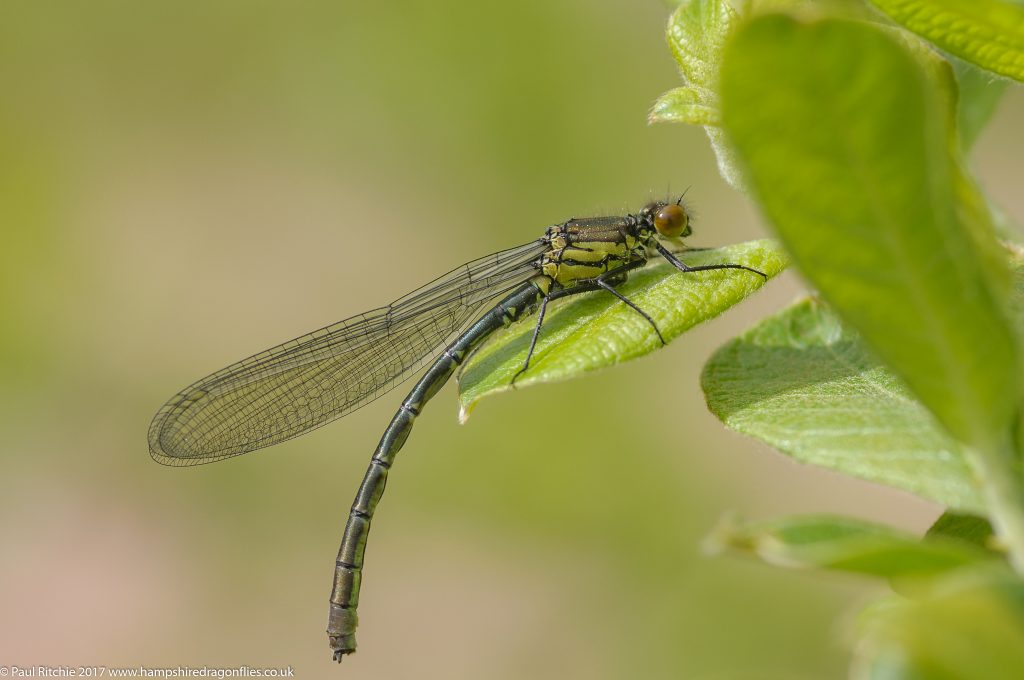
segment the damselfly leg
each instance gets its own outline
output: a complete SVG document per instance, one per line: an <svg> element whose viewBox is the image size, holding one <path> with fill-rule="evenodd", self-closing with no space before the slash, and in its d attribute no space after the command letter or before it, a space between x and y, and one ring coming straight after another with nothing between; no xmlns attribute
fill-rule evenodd
<svg viewBox="0 0 1024 680"><path fill-rule="evenodd" d="M647 260L637 260L592 278L579 281L571 288L551 291L541 302L526 358L522 367L511 379L510 384L514 387L518 378L527 372L537 344L545 317L547 305L552 300L582 293L603 290L613 295L643 317L651 326L663 346L667 344L656 322L641 308L616 289L614 286L625 281L629 271L646 265ZM767 275L760 271L743 265L728 263L694 266L686 265L671 251L659 243L655 246L661 255L682 273L728 269L738 269L748 271L761 276L767 281Z"/></svg>
<svg viewBox="0 0 1024 680"><path fill-rule="evenodd" d="M756 269L744 265L729 263L707 265L691 266L686 264L679 259L674 252L666 248L660 242L656 242L655 247L660 254L678 270L685 273L702 271L706 271L728 269L734 269L748 271L758 275L767 280L767 274Z"/></svg>
<svg viewBox="0 0 1024 680"><path fill-rule="evenodd" d="M592 278L578 281L572 287L550 291L541 302L527 354L522 367L511 379L510 385L514 386L518 378L527 371L536 348L540 333L545 317L547 305L550 301L583 293L604 290L610 293L629 306L646 319L657 334L664 346L665 342L657 325L648 314L614 288L613 282L618 283L625 281L628 272L645 265L647 260L636 260Z"/></svg>

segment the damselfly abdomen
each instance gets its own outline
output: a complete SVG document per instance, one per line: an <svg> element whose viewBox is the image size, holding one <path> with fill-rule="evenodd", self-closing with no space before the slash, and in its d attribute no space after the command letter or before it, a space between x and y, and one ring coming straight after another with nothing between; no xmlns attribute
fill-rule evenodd
<svg viewBox="0 0 1024 680"><path fill-rule="evenodd" d="M403 401L377 446L352 506L337 557L327 633L336 661L355 651L356 614L367 534L390 469L420 412L470 354L496 330L536 311L533 335L524 365L512 381L528 369L549 302L564 297L603 289L643 316L661 338L661 333L646 312L615 289L633 270L644 265L651 256L661 256L682 272L735 269L766 275L743 265L727 263L689 267L664 245L690 235L690 217L681 201L654 203L631 215L568 220L548 228L543 238L475 260L394 302L294 339L231 365L185 388L159 409L148 431L152 458L165 465L184 466L210 462L256 450L293 438L345 415L383 395L432 360L430 366ZM481 315L480 309L500 295L504 297Z"/></svg>

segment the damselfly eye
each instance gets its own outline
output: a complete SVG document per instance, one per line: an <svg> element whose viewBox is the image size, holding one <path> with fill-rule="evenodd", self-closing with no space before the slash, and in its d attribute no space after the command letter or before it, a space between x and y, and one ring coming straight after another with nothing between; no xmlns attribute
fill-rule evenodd
<svg viewBox="0 0 1024 680"><path fill-rule="evenodd" d="M661 207L656 214L654 218L654 225L656 229L661 235L669 238L673 238L689 234L688 223L688 216L685 210L681 205L672 203Z"/></svg>

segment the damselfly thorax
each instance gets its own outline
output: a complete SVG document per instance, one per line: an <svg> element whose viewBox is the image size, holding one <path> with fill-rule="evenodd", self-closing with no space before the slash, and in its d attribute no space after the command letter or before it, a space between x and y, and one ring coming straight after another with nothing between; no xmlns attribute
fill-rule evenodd
<svg viewBox="0 0 1024 680"><path fill-rule="evenodd" d="M550 249L542 256L539 266L540 271L550 282L552 289L570 288L580 282L594 279L619 269L646 262L652 251L652 241L658 234L673 241L689 233L689 217L680 200L676 203L653 203L637 213L621 216L574 218L547 229L544 239Z"/></svg>

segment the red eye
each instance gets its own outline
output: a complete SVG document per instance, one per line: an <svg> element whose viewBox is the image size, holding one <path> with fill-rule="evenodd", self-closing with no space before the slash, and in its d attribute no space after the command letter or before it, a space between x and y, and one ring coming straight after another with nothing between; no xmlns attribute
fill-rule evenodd
<svg viewBox="0 0 1024 680"><path fill-rule="evenodd" d="M662 207L656 214L654 218L654 225L656 229L661 235L669 238L673 238L681 236L688 232L688 217L686 211L681 205L675 204L669 204Z"/></svg>

